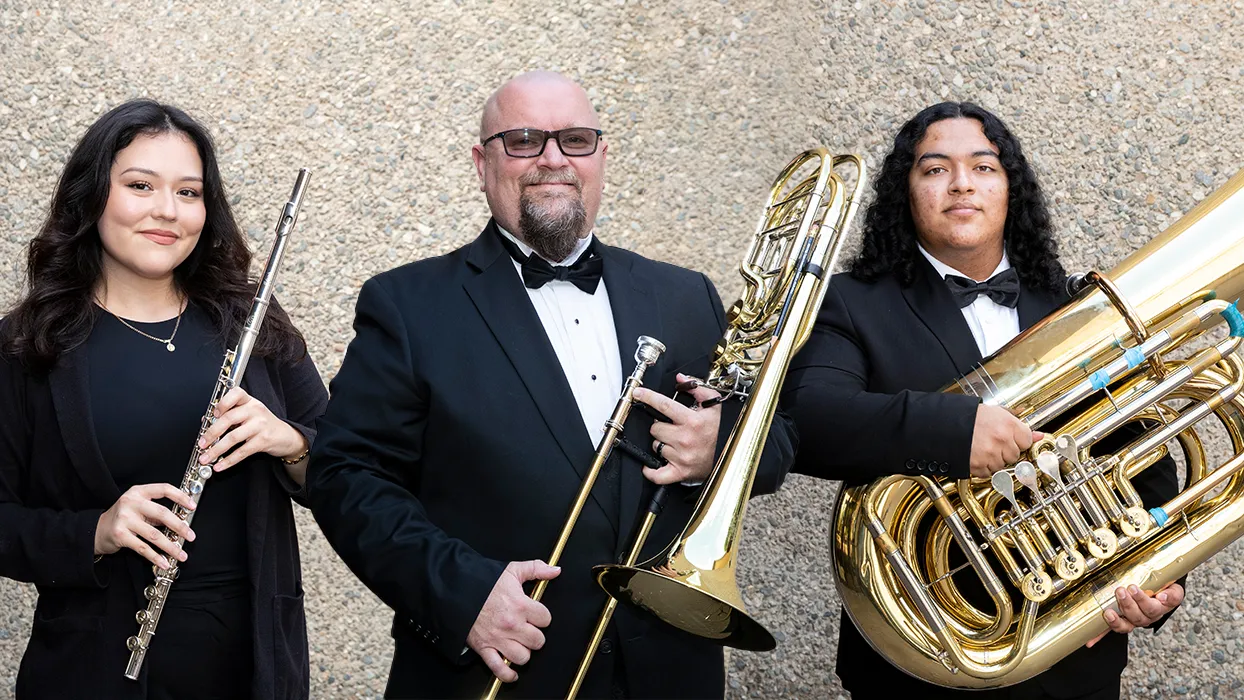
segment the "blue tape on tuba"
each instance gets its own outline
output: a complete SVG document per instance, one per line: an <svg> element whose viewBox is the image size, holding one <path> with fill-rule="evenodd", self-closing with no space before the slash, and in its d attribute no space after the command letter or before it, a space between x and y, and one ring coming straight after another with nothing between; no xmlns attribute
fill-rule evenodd
<svg viewBox="0 0 1244 700"><path fill-rule="evenodd" d="M1138 348L1134 347L1127 349L1124 353L1124 358L1127 362L1129 368L1134 368L1145 362L1144 353Z"/></svg>
<svg viewBox="0 0 1244 700"><path fill-rule="evenodd" d="M1165 510L1159 507L1150 509L1149 512L1153 518L1158 527L1161 528L1169 521L1169 517Z"/></svg>
<svg viewBox="0 0 1244 700"><path fill-rule="evenodd" d="M1094 390L1099 390L1104 389L1108 386L1110 377L1108 372L1103 369L1095 372L1090 376L1089 381Z"/></svg>
<svg viewBox="0 0 1244 700"><path fill-rule="evenodd" d="M1234 337L1244 337L1244 317L1237 307L1238 300L1226 307L1221 313L1222 317L1226 320L1230 330L1230 334Z"/></svg>

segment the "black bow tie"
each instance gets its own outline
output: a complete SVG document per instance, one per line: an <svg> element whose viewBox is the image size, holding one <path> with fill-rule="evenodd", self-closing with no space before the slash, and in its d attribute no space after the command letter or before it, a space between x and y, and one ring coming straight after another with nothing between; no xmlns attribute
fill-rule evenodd
<svg viewBox="0 0 1244 700"><path fill-rule="evenodd" d="M514 260L520 264L523 283L528 288L537 289L554 280L569 281L587 294L594 294L601 278L603 270L603 259L597 251L597 243L594 238L587 248L572 265L552 265L537 255L524 255L512 241L498 231L501 242Z"/></svg>
<svg viewBox="0 0 1244 700"><path fill-rule="evenodd" d="M1019 298L1020 285L1017 273L1012 267L996 275L984 282L976 282L970 279L955 275L946 275L945 281L959 307L964 308L971 304L979 295L984 294L999 305L1015 309Z"/></svg>

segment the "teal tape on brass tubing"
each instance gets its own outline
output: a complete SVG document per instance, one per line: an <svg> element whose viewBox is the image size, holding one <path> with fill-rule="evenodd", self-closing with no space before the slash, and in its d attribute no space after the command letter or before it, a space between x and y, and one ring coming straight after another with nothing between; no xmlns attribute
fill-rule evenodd
<svg viewBox="0 0 1244 700"><path fill-rule="evenodd" d="M1220 313L1229 325L1230 333L1233 337L1244 337L1244 317L1237 307L1238 299L1237 302L1233 302Z"/></svg>
<svg viewBox="0 0 1244 700"><path fill-rule="evenodd" d="M1109 373L1103 369L1095 372L1090 376L1090 383L1094 390L1099 390L1104 389L1108 386L1109 380Z"/></svg>
<svg viewBox="0 0 1244 700"><path fill-rule="evenodd" d="M1169 520L1169 517L1165 510L1159 507L1150 509L1149 512L1159 528L1164 527Z"/></svg>

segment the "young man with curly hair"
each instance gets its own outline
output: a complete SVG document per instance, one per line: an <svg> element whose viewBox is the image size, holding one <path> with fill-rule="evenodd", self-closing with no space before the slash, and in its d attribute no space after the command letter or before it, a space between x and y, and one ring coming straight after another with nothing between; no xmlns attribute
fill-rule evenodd
<svg viewBox="0 0 1244 700"><path fill-rule="evenodd" d="M986 477L1012 463L1041 436L1002 407L983 404L977 398L940 390L1067 300L1065 272L1058 259L1052 224L1040 187L1015 135L993 113L970 103L942 103L924 109L901 128L874 184L875 198L867 213L863 244L848 272L833 277L813 335L797 357L787 378L783 404L803 435L794 471L857 486L891 474L955 478ZM846 614L842 616L837 669L844 686L856 698L892 697L1005 699L1070 698L1101 700L1120 697L1120 675L1127 662L1127 631L1160 622L1183 598L1182 586L1174 584L1151 597L1133 586L1116 590L1121 615L1108 610L1103 616L1112 630L1028 681L1006 688L978 692L940 688L895 671L866 641ZM1135 481L1146 506L1167 501L1177 489L1173 462L1168 457ZM1127 425L1097 445L1103 450L1133 434ZM958 584L975 576L969 569L954 577ZM960 587L972 598L970 580ZM990 610L987 598L977 606Z"/></svg>

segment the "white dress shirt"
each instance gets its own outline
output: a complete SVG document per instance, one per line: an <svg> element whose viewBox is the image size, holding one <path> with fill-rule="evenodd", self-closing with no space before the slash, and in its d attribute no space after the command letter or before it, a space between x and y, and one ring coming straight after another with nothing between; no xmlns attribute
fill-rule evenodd
<svg viewBox="0 0 1244 700"><path fill-rule="evenodd" d="M602 277L593 295L586 293L569 281L553 279L537 289L525 288L556 354L572 392L592 444L596 446L602 434L605 422L611 416L621 390L623 381L618 340L606 285ZM589 233L564 261L546 261L554 265L572 263L586 250L594 237ZM533 249L499 226L500 233L511 241L526 255L534 254ZM513 260L514 271L521 276L521 264Z"/></svg>
<svg viewBox="0 0 1244 700"><path fill-rule="evenodd" d="M983 357L989 357L1020 333L1018 309L997 304L986 294L979 294L972 303L960 309ZM928 260L943 279L951 274L970 279L970 277L947 265L934 257L918 243L921 254ZM1001 261L988 279L1006 270L1012 268L1004 249ZM974 280L981 283L986 280Z"/></svg>

